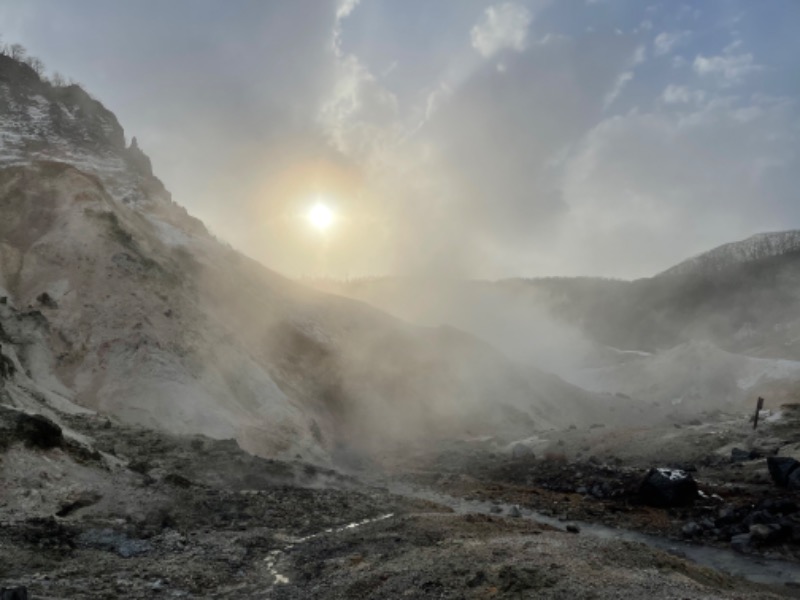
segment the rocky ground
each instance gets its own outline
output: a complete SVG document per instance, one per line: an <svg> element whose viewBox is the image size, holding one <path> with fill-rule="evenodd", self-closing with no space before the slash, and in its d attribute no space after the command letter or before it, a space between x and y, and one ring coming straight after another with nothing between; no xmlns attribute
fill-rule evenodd
<svg viewBox="0 0 800 600"><path fill-rule="evenodd" d="M796 594L799 589L782 585L766 587L746 582L639 543L576 533L529 518L516 518L503 506L496 515L450 509L441 503L397 493L397 482L410 481L433 492L511 503L570 519L601 522L679 537L686 521L699 521L712 511L773 493L773 499L792 499L789 491L776 494L768 483L748 483L743 470L714 461L696 471L702 489L706 489L705 469L742 474L728 489L721 483L709 491L721 497L676 510L640 506L630 491L641 476L641 468L599 458L577 462L565 456L477 451L469 444L428 457L428 462L382 479L383 486L369 485L356 478L305 464L265 460L243 453L234 442L162 434L93 415L60 416L60 425L3 407L0 418L0 588L25 588L29 598L396 598L767 598ZM786 540L769 551L797 558L794 542ZM564 449L570 451L581 432L564 432ZM701 543L724 544L703 532L691 536Z"/></svg>
<svg viewBox="0 0 800 600"><path fill-rule="evenodd" d="M430 490L446 496L451 506L481 506L498 515L517 516L543 515L561 523L595 523L701 546L730 550L757 559L780 559L788 562L786 568L800 582L800 488L770 472L769 462L797 467L800 432L800 405L785 405L778 411L767 413L755 433L745 415L720 415L682 427L608 430L602 427L549 432L511 446L499 447L489 439L471 440L434 453L422 453L395 466L393 476L402 478L419 497L437 498ZM653 466L683 471L697 489L696 498L686 502L660 502L647 497L642 484Z"/></svg>

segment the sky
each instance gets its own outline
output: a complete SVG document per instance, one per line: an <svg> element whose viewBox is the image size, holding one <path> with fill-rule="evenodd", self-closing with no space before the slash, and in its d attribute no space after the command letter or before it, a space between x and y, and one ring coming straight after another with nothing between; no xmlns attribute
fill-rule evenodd
<svg viewBox="0 0 800 600"><path fill-rule="evenodd" d="M652 275L691 255L759 232L800 228L800 35L800 2L732 0L522 0L506 2L475 0L309 0L275 1L141 0L126 3L101 0L0 0L0 32L6 42L21 42L52 71L76 80L117 115L129 136L135 136L177 202L202 219L216 235L270 267L290 276L424 275L485 278L586 275L631 278ZM321 198L335 214L333 226L323 233L309 226L305 214Z"/></svg>

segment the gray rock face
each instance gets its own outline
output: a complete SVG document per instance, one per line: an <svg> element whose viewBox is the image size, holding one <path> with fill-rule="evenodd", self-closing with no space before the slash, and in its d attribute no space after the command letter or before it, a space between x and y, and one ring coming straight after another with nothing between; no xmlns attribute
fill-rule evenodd
<svg viewBox="0 0 800 600"><path fill-rule="evenodd" d="M0 56L0 86L5 87L5 93L0 95L0 108L6 116L19 110L19 122L28 123L30 127L35 128L36 124L22 114L28 108L28 103L23 101L30 96L36 96L49 101L47 115L50 130L73 145L94 148L101 146L110 146L120 150L124 150L124 132L114 114L93 98L78 85L54 86L44 81L28 66L7 56Z"/></svg>

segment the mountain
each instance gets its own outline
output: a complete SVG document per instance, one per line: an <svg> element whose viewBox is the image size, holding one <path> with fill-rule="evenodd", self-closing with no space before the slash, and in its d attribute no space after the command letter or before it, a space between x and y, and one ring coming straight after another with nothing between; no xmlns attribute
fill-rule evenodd
<svg viewBox="0 0 800 600"><path fill-rule="evenodd" d="M653 277L630 281L586 279L552 279L498 282L505 289L527 287L531 301L562 321L578 326L591 339L606 346L652 352L695 340L709 341L728 351L773 358L800 359L800 320L794 308L800 297L800 231L756 235L744 241L725 245L688 260Z"/></svg>
<svg viewBox="0 0 800 600"><path fill-rule="evenodd" d="M782 256L800 253L800 230L784 231L758 234L741 241L726 244L684 261L658 275L658 277L672 277L690 275L711 274L721 272L746 264Z"/></svg>
<svg viewBox="0 0 800 600"><path fill-rule="evenodd" d="M221 439L235 438L244 449L265 456L288 456L323 462L357 451L377 452L444 437L484 435L523 437L535 429L582 419L580 407L595 397L547 374L520 367L490 345L451 327L417 327L356 301L310 290L256 263L222 243L172 199L134 138L129 145L115 116L78 86L53 86L24 64L0 55L0 285L3 358L29 379L4 383L4 401L18 407L101 411L129 423L180 433L198 433ZM585 414L601 419L607 399ZM19 392L33 381L44 390Z"/></svg>
<svg viewBox="0 0 800 600"><path fill-rule="evenodd" d="M763 394L771 405L794 399L800 391L800 316L796 309L800 300L800 231L762 234L711 250L652 277L630 281L589 278L549 278L525 280L438 282L387 278L347 282L317 282L320 287L368 302L403 318L430 325L448 323L486 339L522 364L542 366L575 385L599 393L621 394L653 409L652 413L667 419L708 410L748 407L757 396Z"/></svg>

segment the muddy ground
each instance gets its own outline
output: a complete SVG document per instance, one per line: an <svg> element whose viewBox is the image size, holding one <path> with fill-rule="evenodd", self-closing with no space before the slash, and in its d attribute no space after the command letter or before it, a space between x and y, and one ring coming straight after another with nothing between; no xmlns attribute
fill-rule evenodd
<svg viewBox="0 0 800 600"><path fill-rule="evenodd" d="M799 589L783 585L764 587L714 571L639 543L602 539L502 513L494 515L458 513L441 504L388 491L397 482L451 494L508 502L571 519L601 522L677 536L684 522L706 513L703 505L676 512L639 506L627 490L640 477L642 465L613 461L601 454L588 461L569 455L601 434L597 430L548 433L549 443L564 454L512 456L488 441L450 446L446 451L421 453L377 472L349 475L305 464L265 460L243 453L234 442L168 435L123 425L104 417L88 415L62 417L63 433L4 409L0 413L0 588L26 587L30 598L578 598L765 598L798 595ZM731 468L717 463L698 467L698 481L714 473L724 503L748 502L773 492L767 483L749 482L758 467ZM568 488L601 486L605 480L610 498ZM796 559L796 547L786 543L769 551ZM725 544L700 534L697 543Z"/></svg>

